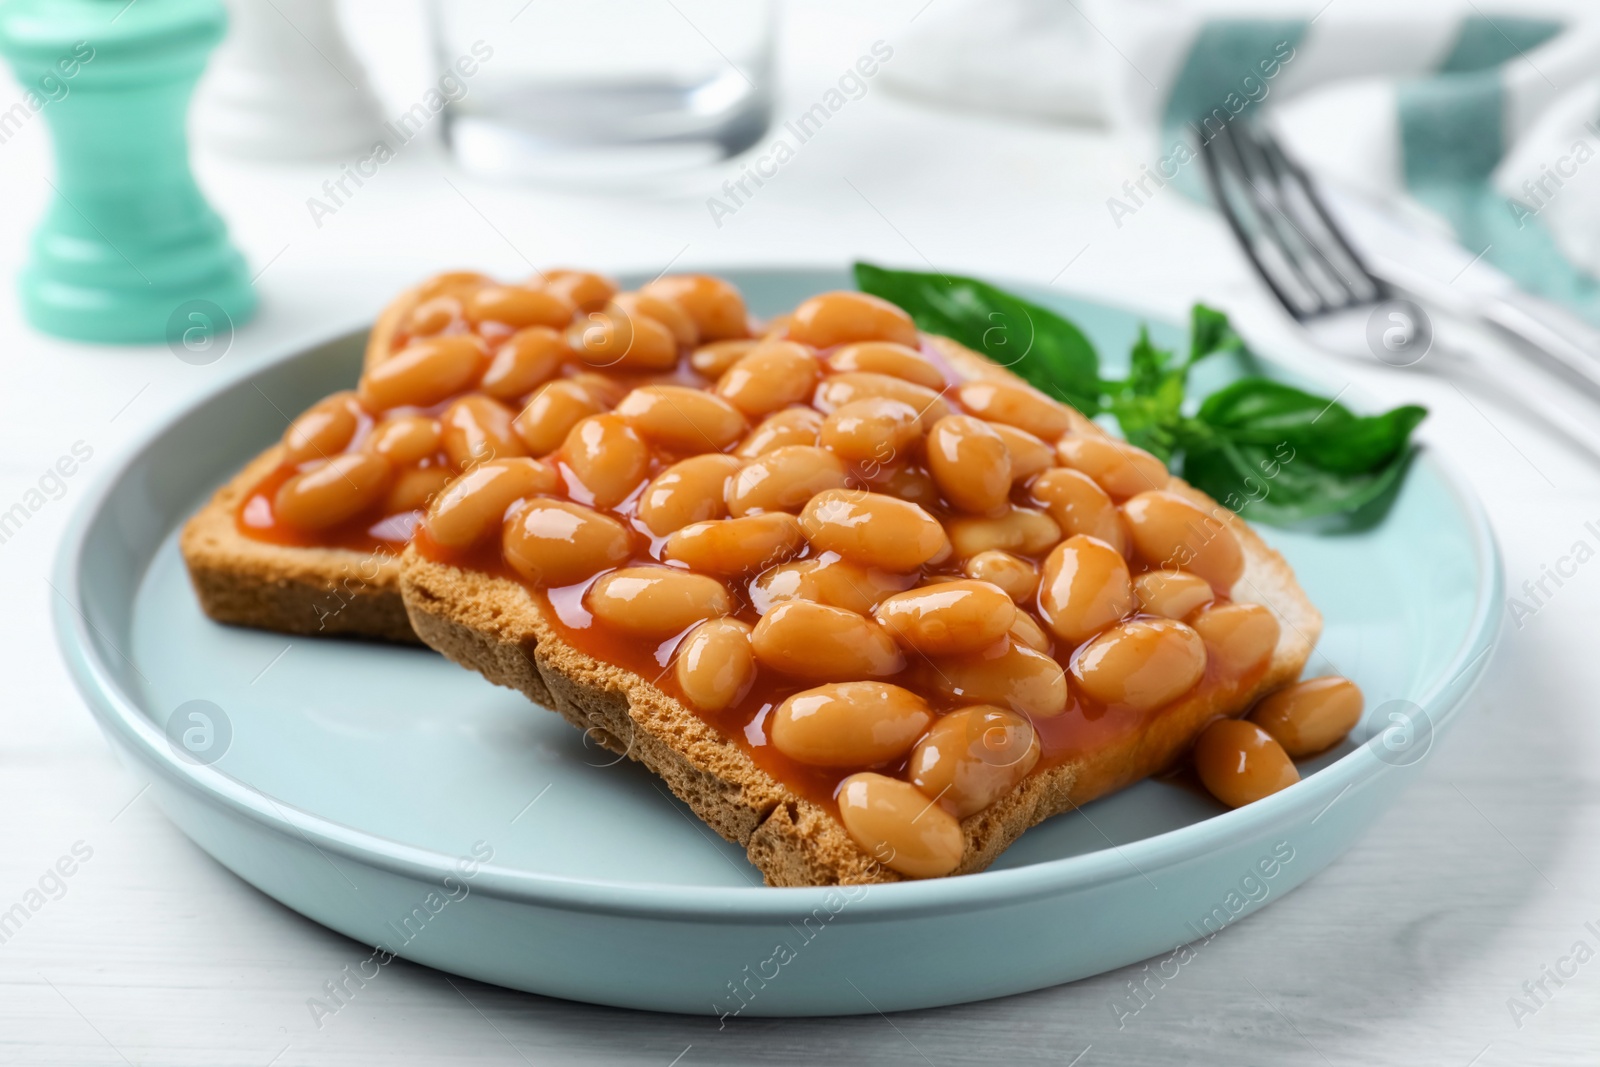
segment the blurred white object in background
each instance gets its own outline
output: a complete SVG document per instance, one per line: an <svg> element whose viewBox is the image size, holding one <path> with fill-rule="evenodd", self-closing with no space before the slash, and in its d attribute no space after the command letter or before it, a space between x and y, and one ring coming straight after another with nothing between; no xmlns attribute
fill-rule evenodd
<svg viewBox="0 0 1600 1067"><path fill-rule="evenodd" d="M332 0L228 0L230 31L212 59L197 98L193 123L200 143L231 154L253 158L293 160L328 158L369 149L378 137L381 123L378 106L361 66L347 44Z"/></svg>
<svg viewBox="0 0 1600 1067"><path fill-rule="evenodd" d="M646 4L620 0L585 0L581 3L534 4L526 0L432 0L436 63L441 69L470 54L479 66L468 91L446 105L445 137L458 161L467 169L490 175L586 186L631 184L724 160L756 144L767 130L772 106L772 12L769 0L683 0Z"/></svg>
<svg viewBox="0 0 1600 1067"><path fill-rule="evenodd" d="M1099 125L1106 113L1100 41L1092 23L1076 5L1062 0L964 0L954 4L938 3L917 16L892 70L885 69L885 82L901 94L944 104L1071 122Z"/></svg>

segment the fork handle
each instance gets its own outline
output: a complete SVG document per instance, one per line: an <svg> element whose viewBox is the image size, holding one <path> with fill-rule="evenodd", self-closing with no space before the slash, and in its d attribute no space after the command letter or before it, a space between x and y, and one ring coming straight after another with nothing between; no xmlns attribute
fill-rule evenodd
<svg viewBox="0 0 1600 1067"><path fill-rule="evenodd" d="M1600 388L1600 338L1592 334L1582 340L1572 327L1564 328L1559 317L1565 314L1552 308L1530 308L1525 300L1502 297L1491 297L1478 307L1479 314L1484 321L1511 338L1543 354Z"/></svg>
<svg viewBox="0 0 1600 1067"><path fill-rule="evenodd" d="M1513 353L1502 348L1498 351L1480 343L1469 347L1450 345L1448 352L1453 358L1448 365L1456 373L1464 371L1488 396L1511 401L1528 416L1586 453L1595 461L1600 461L1600 432L1593 419L1580 417L1551 396L1549 388L1535 385L1535 380L1517 372L1522 367Z"/></svg>
<svg viewBox="0 0 1600 1067"><path fill-rule="evenodd" d="M1459 318L1480 322L1492 328L1499 336L1552 361L1589 384L1595 400L1600 400L1600 333L1550 302L1518 292L1503 293L1463 292L1422 273L1411 270L1401 263L1384 257L1370 268L1393 286L1415 295L1425 307L1443 309Z"/></svg>

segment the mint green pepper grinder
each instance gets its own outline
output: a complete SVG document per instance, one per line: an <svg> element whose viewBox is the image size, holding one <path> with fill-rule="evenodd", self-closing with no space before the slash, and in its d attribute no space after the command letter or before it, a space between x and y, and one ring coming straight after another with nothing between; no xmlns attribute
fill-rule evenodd
<svg viewBox="0 0 1600 1067"><path fill-rule="evenodd" d="M44 332L73 339L119 343L191 341L195 327L230 331L252 315L256 302L245 262L228 241L225 224L204 200L189 168L186 122L189 101L208 54L223 35L227 18L218 0L8 0L0 5L0 48L26 91L24 106L32 117L41 111L53 134L57 164L54 199L32 241L30 259L19 280L27 320Z"/></svg>

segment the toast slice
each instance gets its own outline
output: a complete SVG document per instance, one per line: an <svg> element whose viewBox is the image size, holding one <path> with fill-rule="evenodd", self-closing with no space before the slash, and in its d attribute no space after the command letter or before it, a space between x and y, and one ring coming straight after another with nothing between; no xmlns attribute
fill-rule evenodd
<svg viewBox="0 0 1600 1067"><path fill-rule="evenodd" d="M831 812L795 793L759 767L741 747L649 679L586 654L561 638L535 597L519 582L428 560L411 547L402 555L400 587L413 629L423 642L455 661L555 711L608 748L646 765L712 829L744 849L772 886L881 883L904 880L858 846ZM1008 795L961 823L966 845L956 875L984 870L1031 825L1168 768L1184 755L1203 726L1218 715L1242 715L1260 695L1297 679L1321 630L1321 617L1297 584L1289 565L1244 522L1230 516L1227 520L1245 553L1245 571L1232 592L1233 600L1264 604L1280 621L1281 636L1264 676L1245 692L1203 691L1166 707L1151 728L1083 758L1032 773ZM929 338L964 379L1011 378L1010 372L945 338ZM1227 511L1175 478L1169 487L1221 514Z"/></svg>
<svg viewBox="0 0 1600 1067"><path fill-rule="evenodd" d="M179 542L195 592L205 615L219 622L292 634L357 636L411 644L421 643L409 623L399 590L400 554L396 551L359 552L351 549L285 546L250 538L238 530L235 513L251 491L281 463L282 446L274 446L252 461L218 491L185 526Z"/></svg>
<svg viewBox="0 0 1600 1067"><path fill-rule="evenodd" d="M281 464L284 450L280 443L260 454L220 489L185 526L179 544L198 600L207 617L222 623L294 634L355 636L411 644L420 644L410 625L399 592L399 551L358 552L348 549L276 545L240 534L234 516L255 487ZM388 353L398 325L417 303L417 288L402 293L382 312L369 334L363 366L370 369Z"/></svg>

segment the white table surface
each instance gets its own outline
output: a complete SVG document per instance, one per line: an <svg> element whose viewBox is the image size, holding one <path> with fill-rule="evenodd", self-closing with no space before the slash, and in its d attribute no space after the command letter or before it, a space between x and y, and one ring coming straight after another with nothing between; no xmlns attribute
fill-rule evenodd
<svg viewBox="0 0 1600 1067"><path fill-rule="evenodd" d="M1102 133L927 109L873 86L720 230L705 209L707 190L634 197L560 195L483 182L456 173L434 145L413 145L318 230L303 204L336 169L332 164L273 166L200 157L199 176L259 275L262 310L219 365L190 367L163 348L98 348L45 339L22 325L10 282L50 189L47 133L38 119L0 149L0 360L0 505L9 506L78 440L94 448L83 473L0 548L0 909L11 906L77 841L93 850L66 888L0 949L0 1062L24 1064L472 1064L808 1062L1130 1064L1565 1064L1594 1061L1600 1030L1600 963L1589 962L1517 1026L1507 1002L1600 923L1600 759L1594 631L1600 566L1582 567L1535 617L1504 630L1485 683L1395 812L1311 883L1222 935L1120 1031L1111 1007L1132 971L993 1002L885 1017L717 1022L604 1009L500 990L397 961L346 1010L317 1027L305 1003L329 976L369 951L290 912L218 866L173 827L110 754L66 676L50 638L48 570L59 534L87 479L225 367L264 359L287 343L375 310L404 283L451 264L522 275L529 261L619 269L767 261L841 264L856 256L1027 279L1179 316L1198 297L1228 308L1264 348L1299 353L1216 220L1168 191L1116 228L1103 205L1138 165ZM1595 467L1493 396L1424 377L1299 355L1361 404L1421 401L1433 410L1421 437L1465 470L1492 514L1513 590L1567 553L1600 511ZM842 1L788 13L779 117L802 111L872 40L900 36L923 0L850 13ZM376 0L353 11L389 102L412 100L425 66L410 6L375 21Z"/></svg>

